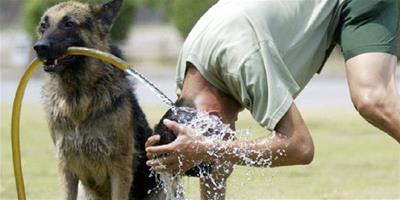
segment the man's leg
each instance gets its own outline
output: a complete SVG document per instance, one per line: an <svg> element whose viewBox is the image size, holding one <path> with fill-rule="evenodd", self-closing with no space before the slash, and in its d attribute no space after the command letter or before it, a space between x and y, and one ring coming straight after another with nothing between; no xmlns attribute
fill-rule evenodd
<svg viewBox="0 0 400 200"><path fill-rule="evenodd" d="M363 53L346 61L346 70L348 82L353 103L360 114L370 123L387 133L399 142L400 142L400 97L397 89L395 73L397 60L396 56L386 53Z"/></svg>

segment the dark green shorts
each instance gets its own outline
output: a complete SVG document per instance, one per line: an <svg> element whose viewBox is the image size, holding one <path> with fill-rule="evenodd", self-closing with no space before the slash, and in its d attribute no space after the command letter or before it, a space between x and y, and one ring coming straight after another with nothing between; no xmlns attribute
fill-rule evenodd
<svg viewBox="0 0 400 200"><path fill-rule="evenodd" d="M384 52L396 55L396 35L398 34L399 18L399 9L397 0L345 0L341 5L340 18L338 30L338 39L342 49L342 51L346 60L363 53L372 52Z"/></svg>

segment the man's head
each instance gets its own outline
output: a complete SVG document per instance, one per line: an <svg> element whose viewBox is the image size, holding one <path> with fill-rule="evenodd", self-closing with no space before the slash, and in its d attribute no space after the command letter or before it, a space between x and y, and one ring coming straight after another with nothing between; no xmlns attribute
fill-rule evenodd
<svg viewBox="0 0 400 200"><path fill-rule="evenodd" d="M104 51L109 49L108 35L114 20L122 4L122 0L112 0L111 2L93 6L79 2L73 1L69 1L58 4L48 9L43 15L37 29L39 39L33 47L40 59L44 61L45 65L45 71L50 72L61 72L67 67L75 65L84 58L80 56L67 56L63 54L70 46L81 46L99 49Z"/></svg>
<svg viewBox="0 0 400 200"><path fill-rule="evenodd" d="M178 122L187 121L188 121L192 120L195 116L197 112L193 107L195 107L191 104L184 104L184 103L181 99L176 102L175 101L174 107L169 109L162 117L159 122L155 127L154 130L155 134L159 134L160 136L160 141L158 145L167 144L175 140L176 139L176 135L169 129L164 125L163 120L167 119ZM188 108L186 109L179 109L181 108Z"/></svg>
<svg viewBox="0 0 400 200"><path fill-rule="evenodd" d="M180 99L175 103L175 107L168 110L161 119L159 123L155 126L154 133L160 135L159 145L167 144L172 142L177 138L176 134L171 131L163 122L164 119L168 119L179 123L194 129L198 134L202 134L209 137L213 138L227 139L232 137L232 130L228 128L229 126L220 121L219 117L212 115L207 114L204 112L196 110L192 104L185 103ZM192 168L185 172L186 175L191 176L199 177L204 176L211 173L212 167L208 164L201 163L197 166Z"/></svg>
<svg viewBox="0 0 400 200"><path fill-rule="evenodd" d="M197 133L215 139L231 139L233 132L229 124L224 123L220 117L216 114L203 111L196 109L194 105L184 101L181 99L176 102L174 107L170 108L162 117L158 124L155 126L154 133L160 135L160 141L158 145L167 144L175 140L176 136L173 132L164 125L163 120L167 119L175 121L192 129Z"/></svg>

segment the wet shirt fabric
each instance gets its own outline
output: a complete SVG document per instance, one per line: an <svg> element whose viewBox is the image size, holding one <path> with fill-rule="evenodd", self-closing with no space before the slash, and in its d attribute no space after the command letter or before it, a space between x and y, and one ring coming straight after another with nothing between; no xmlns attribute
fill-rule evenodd
<svg viewBox="0 0 400 200"><path fill-rule="evenodd" d="M207 81L225 93L231 96L244 107L250 111L255 120L268 129L273 130L278 122L287 111L293 102L293 100L320 68L326 56L326 51L330 45L335 26L334 12L338 2L331 0L298 0L294 1L272 0L221 0L207 11L196 24L188 36L181 50L177 66L177 74L178 96L182 87L188 62L192 63L199 71Z"/></svg>

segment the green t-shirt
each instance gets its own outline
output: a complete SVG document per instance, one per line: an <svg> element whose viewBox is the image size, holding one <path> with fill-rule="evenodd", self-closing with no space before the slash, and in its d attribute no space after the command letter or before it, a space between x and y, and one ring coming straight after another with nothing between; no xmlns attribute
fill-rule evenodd
<svg viewBox="0 0 400 200"><path fill-rule="evenodd" d="M183 85L187 62L192 63L207 80L217 88L231 96L244 107L250 111L255 120L268 129L273 130L278 122L287 111L293 102L293 100L320 68L326 56L326 51L330 45L333 32L337 22L334 16L338 1L332 0L293 0L289 1L273 0L221 0L202 16L188 36L182 48L177 65L177 74L178 96Z"/></svg>

